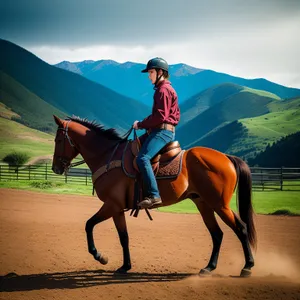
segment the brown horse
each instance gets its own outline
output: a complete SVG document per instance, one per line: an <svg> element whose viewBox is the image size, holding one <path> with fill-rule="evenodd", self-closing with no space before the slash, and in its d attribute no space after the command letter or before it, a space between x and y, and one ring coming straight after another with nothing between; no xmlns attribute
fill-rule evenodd
<svg viewBox="0 0 300 300"><path fill-rule="evenodd" d="M252 186L250 169L244 161L237 157L227 155L212 149L200 147L194 147L184 152L182 159L182 168L180 173L175 179L157 180L164 207L189 198L195 203L211 235L213 243L211 258L207 266L200 270L200 274L208 275L216 268L223 234L216 220L215 213L235 232L242 245L245 258L245 264L241 272L241 276L250 276L254 261L250 247L256 247L256 234L253 219L253 211L251 199ZM111 156L116 144L121 144L125 142L114 129L105 129L100 125L75 117L63 121L54 115L58 128L55 140L55 149L52 168L55 173L62 174L68 167L73 159L80 153L93 174L101 167L106 165ZM98 261L105 265L108 261L107 257L97 251L93 238L93 229L95 225L112 217L117 230L123 250L123 264L116 272L125 273L131 269L131 264L126 223L124 210L134 206L134 180L126 175L121 168L114 168L98 179L94 184L98 197L104 203L99 211L87 221L85 229L87 235L88 251ZM237 185L239 216L231 210L229 204Z"/></svg>

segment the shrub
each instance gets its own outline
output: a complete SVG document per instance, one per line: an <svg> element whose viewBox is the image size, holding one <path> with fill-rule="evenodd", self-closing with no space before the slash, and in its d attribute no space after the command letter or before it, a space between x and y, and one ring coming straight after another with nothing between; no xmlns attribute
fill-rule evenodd
<svg viewBox="0 0 300 300"><path fill-rule="evenodd" d="M31 187L37 188L40 189L45 189L59 187L63 185L63 183L57 183L49 181L33 181L29 183Z"/></svg>
<svg viewBox="0 0 300 300"><path fill-rule="evenodd" d="M7 155L3 158L3 162L10 164L8 165L11 166L18 165L22 165L29 161L30 156L25 152L16 152L16 151Z"/></svg>

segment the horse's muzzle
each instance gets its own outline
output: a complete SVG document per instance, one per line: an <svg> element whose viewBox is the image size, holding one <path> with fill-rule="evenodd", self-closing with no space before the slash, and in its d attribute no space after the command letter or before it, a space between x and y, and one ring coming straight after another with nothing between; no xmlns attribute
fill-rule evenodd
<svg viewBox="0 0 300 300"><path fill-rule="evenodd" d="M52 166L52 170L55 174L62 175L64 172L64 168L60 168L55 165Z"/></svg>

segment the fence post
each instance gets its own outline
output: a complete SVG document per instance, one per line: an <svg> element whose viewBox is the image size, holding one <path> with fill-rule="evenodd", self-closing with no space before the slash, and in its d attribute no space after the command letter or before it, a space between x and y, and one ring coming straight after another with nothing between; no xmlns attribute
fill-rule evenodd
<svg viewBox="0 0 300 300"><path fill-rule="evenodd" d="M45 171L45 180L47 180L47 164L46 162Z"/></svg>
<svg viewBox="0 0 300 300"><path fill-rule="evenodd" d="M260 168L261 178L262 189L264 192L264 185L263 174L263 170L261 169Z"/></svg>
<svg viewBox="0 0 300 300"><path fill-rule="evenodd" d="M1 170L2 172L1 168L2 166L0 164L0 182L1 180L1 175L2 177Z"/></svg>
<svg viewBox="0 0 300 300"><path fill-rule="evenodd" d="M283 189L283 168L281 165L281 175L280 186L281 192Z"/></svg>
<svg viewBox="0 0 300 300"><path fill-rule="evenodd" d="M65 183L67 183L67 172L65 172Z"/></svg>
<svg viewBox="0 0 300 300"><path fill-rule="evenodd" d="M18 173L19 169L19 168L20 167L16 166L17 179L17 181L19 176L18 175L19 171Z"/></svg>
<svg viewBox="0 0 300 300"><path fill-rule="evenodd" d="M31 175L30 171L31 167L30 169L31 165L29 165L28 168L28 172L29 182L31 179Z"/></svg>
<svg viewBox="0 0 300 300"><path fill-rule="evenodd" d="M86 168L86 187L87 185L87 181L88 181L87 177L88 175L88 171L87 173L88 170Z"/></svg>

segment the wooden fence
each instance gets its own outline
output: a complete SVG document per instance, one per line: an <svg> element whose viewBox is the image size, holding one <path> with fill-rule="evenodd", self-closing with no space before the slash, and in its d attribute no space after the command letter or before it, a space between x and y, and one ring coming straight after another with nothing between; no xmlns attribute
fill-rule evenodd
<svg viewBox="0 0 300 300"><path fill-rule="evenodd" d="M63 175L58 175L53 172L51 164L43 164L41 165L32 165L16 166L0 165L0 181L26 180L30 180L39 181L43 180L46 181L51 181L69 183L81 184L88 185L92 185L91 175L91 171L86 168L74 168L70 169L68 173Z"/></svg>
<svg viewBox="0 0 300 300"><path fill-rule="evenodd" d="M61 182L72 184L92 185L91 174L90 170L85 168L71 168L68 173L64 175L58 175L53 173L51 164L36 165L10 166L4 164L0 165L0 181L29 180L41 181L39 180ZM261 168L255 167L251 169L253 185L253 189L270 190L300 190L300 168Z"/></svg>

